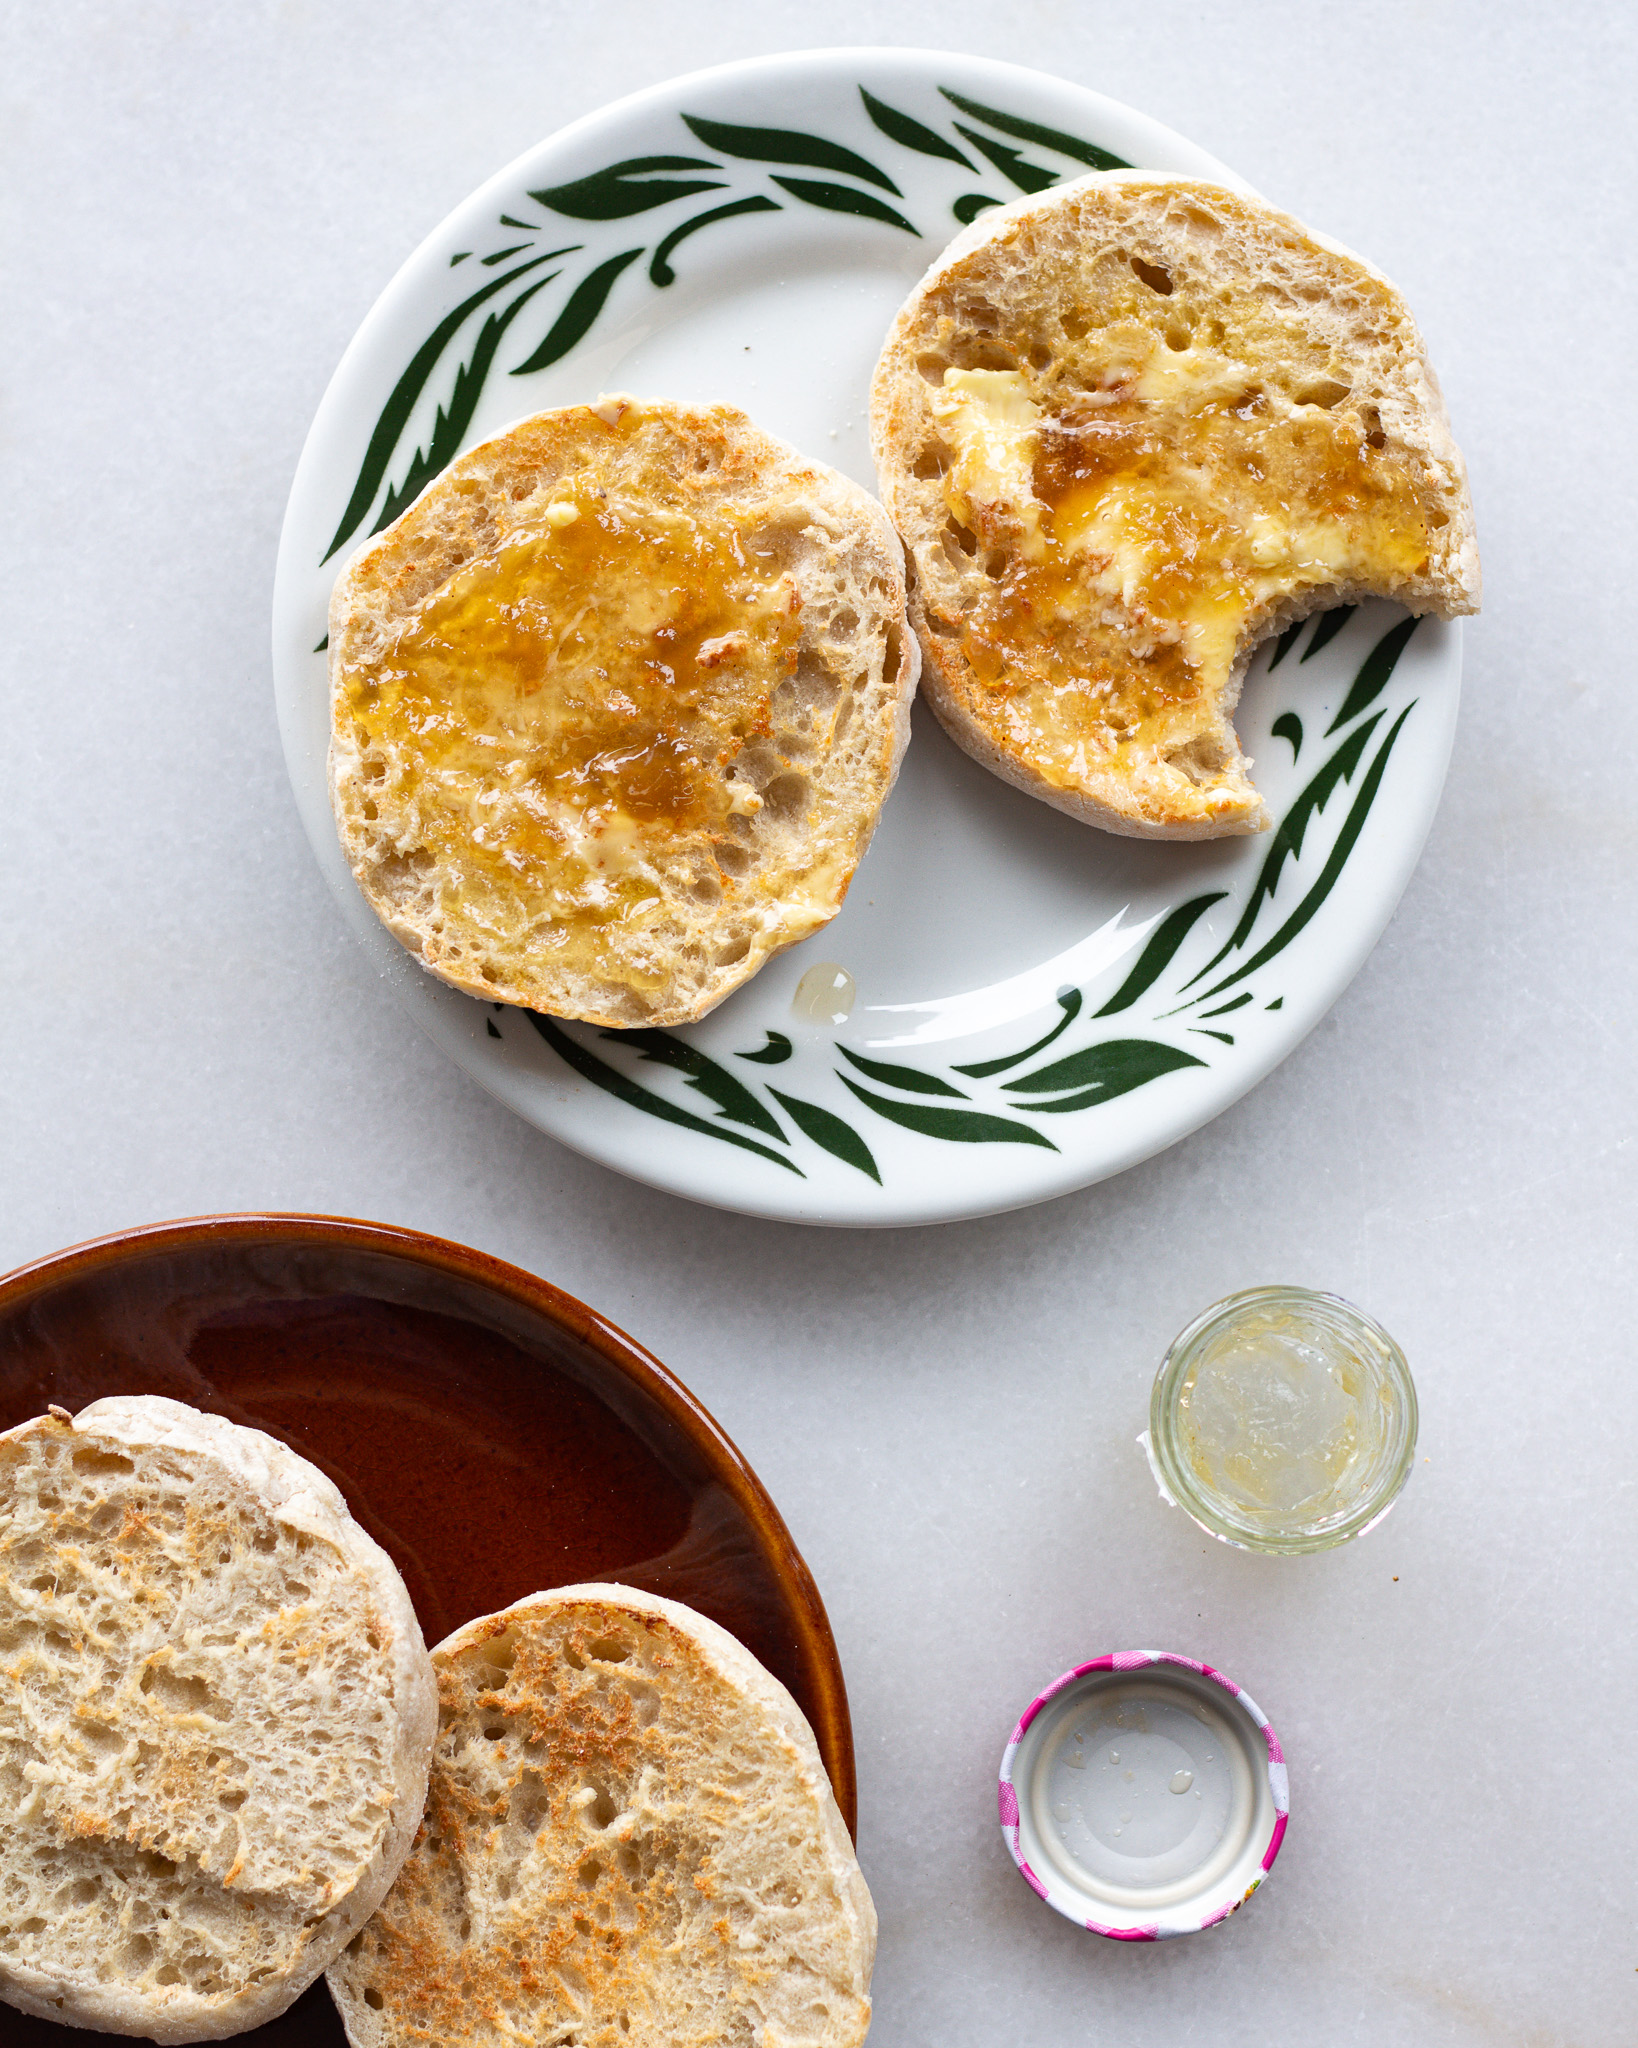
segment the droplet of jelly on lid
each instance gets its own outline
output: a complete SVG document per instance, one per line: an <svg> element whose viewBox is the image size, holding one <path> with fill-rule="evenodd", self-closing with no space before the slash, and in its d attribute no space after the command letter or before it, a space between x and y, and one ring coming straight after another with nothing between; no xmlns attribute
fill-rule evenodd
<svg viewBox="0 0 1638 2048"><path fill-rule="evenodd" d="M854 977L836 962L820 962L809 968L801 977L792 1000L791 1009L797 1015L819 1023L839 1026L848 1019L857 997L857 985Z"/></svg>
<svg viewBox="0 0 1638 2048"><path fill-rule="evenodd" d="M1065 1761L1068 1768L1080 1770L1085 1768L1085 1756L1077 1752L1066 1756Z"/></svg>
<svg viewBox="0 0 1638 2048"><path fill-rule="evenodd" d="M1120 1819L1123 1824L1130 1824L1133 1817L1131 1813L1127 1812L1121 1814Z"/></svg>
<svg viewBox="0 0 1638 2048"><path fill-rule="evenodd" d="M1120 1760L1119 1752L1112 1749L1109 1753L1109 1760L1111 1764L1118 1764Z"/></svg>
<svg viewBox="0 0 1638 2048"><path fill-rule="evenodd" d="M1067 1804L1059 1803L1054 1806L1053 1811L1056 1818L1061 1821L1066 1821L1069 1816L1069 1808Z"/></svg>
<svg viewBox="0 0 1638 2048"><path fill-rule="evenodd" d="M1169 1782L1169 1789L1174 1794L1182 1794L1189 1790L1193 1782L1193 1775L1191 1771L1185 1770L1178 1770L1171 1778Z"/></svg>

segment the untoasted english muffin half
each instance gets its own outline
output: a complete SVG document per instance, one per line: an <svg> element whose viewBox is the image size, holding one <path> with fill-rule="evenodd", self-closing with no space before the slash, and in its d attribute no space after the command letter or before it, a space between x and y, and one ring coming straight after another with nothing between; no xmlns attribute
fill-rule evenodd
<svg viewBox="0 0 1638 2048"><path fill-rule="evenodd" d="M1254 197L1196 179L1117 171L1094 174L983 216L936 262L893 322L873 383L872 434L883 494L913 563L910 613L924 652L926 696L956 742L1005 780L1080 819L1125 835L1191 839L1260 830L1269 822L1230 721L1249 661L1261 640L1313 610L1377 595L1445 616L1477 610L1481 577L1465 473L1421 337L1399 293L1367 263Z"/></svg>
<svg viewBox="0 0 1638 2048"><path fill-rule="evenodd" d="M813 933L838 911L898 769L920 658L906 623L902 549L879 504L852 482L762 432L739 410L612 398L535 415L459 458L339 576L331 606L331 796L344 851L371 908L427 969L470 994L610 1027L674 1025L701 1017L776 953Z"/></svg>
<svg viewBox="0 0 1638 2048"><path fill-rule="evenodd" d="M170 2043L220 2039L277 2017L372 1914L397 1872L421 1817L436 1716L436 1681L399 1572L354 1520L333 1483L275 1439L169 1399L124 1396L38 1418L0 1436L0 2000L45 2019Z"/></svg>
<svg viewBox="0 0 1638 2048"><path fill-rule="evenodd" d="M852 2048L868 2031L876 1917L809 1726L790 1694L727 1631L677 1602L609 1583L545 1591L462 1628L435 1649L441 1721L424 1824L398 1880L374 1918L330 1968L328 1980L353 2048L513 2048L518 2041L573 2043L575 2048Z"/></svg>

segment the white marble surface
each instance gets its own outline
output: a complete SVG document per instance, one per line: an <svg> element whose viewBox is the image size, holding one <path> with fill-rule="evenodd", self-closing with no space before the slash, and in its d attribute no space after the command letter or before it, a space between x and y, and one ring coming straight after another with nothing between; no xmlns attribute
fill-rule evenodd
<svg viewBox="0 0 1638 2048"><path fill-rule="evenodd" d="M4 244L4 1000L0 1264L125 1224L216 1208L300 1207L391 1219L476 1243L547 1275L632 1329L700 1392L767 1479L816 1571L840 1641L858 1723L863 1858L882 1912L875 2043L980 2048L998 2041L1602 2048L1638 2039L1634 1310L1633 505L1627 399L1634 314L1634 31L1610 7L1245 5L901 4L890 38L1035 61L1160 115L1393 274L1421 314L1474 475L1489 601L1469 636L1466 710L1441 818L1395 923L1355 986L1286 1067L1212 1127L1118 1181L1000 1221L899 1234L820 1233L730 1219L616 1180L506 1116L423 1043L346 938L298 830L273 729L266 621L275 537L296 452L333 363L376 292L417 238L490 170L579 111L669 73L754 52L882 38L882 11L858 4L424 4L9 4L0 95ZM1017 1880L993 1824L993 1773L1011 1717L1042 1679L1096 1650L1147 1643L1201 1653L1247 1683L1287 1740L1293 1826L1268 1888L1222 1930L1157 1948L1115 1948L1055 1920ZM1333 1557L1284 1563L1219 1550L1158 1503L1134 1442L1157 1355L1194 1309L1236 1286L1287 1276L1354 1296L1402 1338L1423 1391L1425 1459L1385 1528Z"/></svg>

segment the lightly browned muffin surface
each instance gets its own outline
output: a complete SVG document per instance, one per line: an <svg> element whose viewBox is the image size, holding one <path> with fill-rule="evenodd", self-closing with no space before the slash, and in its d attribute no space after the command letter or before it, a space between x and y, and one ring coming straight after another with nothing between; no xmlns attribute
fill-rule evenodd
<svg viewBox="0 0 1638 2048"><path fill-rule="evenodd" d="M856 2048L867 2032L877 1920L810 1731L792 1697L728 1634L690 1609L616 1584L560 1588L468 1625L435 1650L442 1716L425 1821L407 1864L381 1910L328 1973L353 2048L498 2048L525 2039L581 2048Z"/></svg>

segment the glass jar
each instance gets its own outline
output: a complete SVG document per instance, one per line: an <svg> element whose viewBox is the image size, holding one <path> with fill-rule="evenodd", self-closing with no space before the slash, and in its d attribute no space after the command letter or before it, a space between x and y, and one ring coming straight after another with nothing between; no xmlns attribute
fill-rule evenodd
<svg viewBox="0 0 1638 2048"><path fill-rule="evenodd" d="M1418 1399L1400 1348L1374 1320L1337 1296L1289 1286L1266 1286L1238 1292L1207 1309L1174 1340L1154 1383L1146 1448L1160 1490L1211 1535L1240 1547L1278 1554L1302 1554L1332 1547L1366 1532L1387 1512L1410 1475L1418 1432Z"/></svg>

